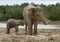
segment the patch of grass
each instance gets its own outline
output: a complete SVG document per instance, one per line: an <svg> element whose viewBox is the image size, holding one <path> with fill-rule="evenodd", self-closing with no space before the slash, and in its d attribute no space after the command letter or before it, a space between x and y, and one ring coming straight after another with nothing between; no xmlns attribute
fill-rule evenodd
<svg viewBox="0 0 60 42"><path fill-rule="evenodd" d="M48 39L48 41L56 42L60 42L60 37L55 37L49 36Z"/></svg>
<svg viewBox="0 0 60 42"><path fill-rule="evenodd" d="M9 37L11 38L7 37L9 38L4 38L0 41L5 42L21 42L21 38L17 37Z"/></svg>
<svg viewBox="0 0 60 42"><path fill-rule="evenodd" d="M57 34L60 35L60 30L58 29L38 29L38 33L42 33L42 35L45 35L45 33L49 34L45 36L47 37L36 36L38 35L34 36L35 35L30 36L32 35L27 35L21 34L24 33L24 29L19 29L19 33L21 33L20 35L12 34L15 32L13 32L15 29L10 30L12 31L11 34L7 35L8 34L5 34L4 35L5 31L1 33L4 33L2 34L0 34L0 42L60 42L60 36L58 36L56 37L51 35L55 34L53 35ZM0 31L3 30L1 27ZM5 29L5 28L4 27L4 29Z"/></svg>
<svg viewBox="0 0 60 42"><path fill-rule="evenodd" d="M5 42L11 42L11 39L7 38L4 38L0 41Z"/></svg>
<svg viewBox="0 0 60 42"><path fill-rule="evenodd" d="M60 21L52 21L48 24L51 24L60 25ZM38 22L38 24L43 24L43 22Z"/></svg>
<svg viewBox="0 0 60 42"><path fill-rule="evenodd" d="M50 25L51 24L53 24L60 25L60 21L51 21Z"/></svg>
<svg viewBox="0 0 60 42"><path fill-rule="evenodd" d="M5 42L60 42L60 37L55 37L49 36L48 38L42 39L39 37L37 39L34 35L34 37L30 36L29 37L25 37L21 39L21 37L17 37L19 36L15 37L4 38L0 41Z"/></svg>

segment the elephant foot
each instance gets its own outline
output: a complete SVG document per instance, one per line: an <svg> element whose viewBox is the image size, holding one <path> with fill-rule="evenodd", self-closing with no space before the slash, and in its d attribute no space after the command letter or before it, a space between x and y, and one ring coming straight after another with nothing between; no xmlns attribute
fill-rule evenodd
<svg viewBox="0 0 60 42"><path fill-rule="evenodd" d="M7 32L6 34L11 34Z"/></svg>
<svg viewBox="0 0 60 42"><path fill-rule="evenodd" d="M15 33L17 35L21 35L19 33Z"/></svg>
<svg viewBox="0 0 60 42"><path fill-rule="evenodd" d="M17 33L16 35L21 35Z"/></svg>
<svg viewBox="0 0 60 42"><path fill-rule="evenodd" d="M33 35L37 35L37 33L33 33Z"/></svg>
<svg viewBox="0 0 60 42"><path fill-rule="evenodd" d="M23 34L28 34L26 33L25 33Z"/></svg>
<svg viewBox="0 0 60 42"><path fill-rule="evenodd" d="M32 33L28 33L28 35L32 35Z"/></svg>

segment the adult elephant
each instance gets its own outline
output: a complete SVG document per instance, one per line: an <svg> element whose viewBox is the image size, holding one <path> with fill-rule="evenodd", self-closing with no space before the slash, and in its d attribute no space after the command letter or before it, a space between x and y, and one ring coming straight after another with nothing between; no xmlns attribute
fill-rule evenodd
<svg viewBox="0 0 60 42"><path fill-rule="evenodd" d="M44 24L48 24L48 21L47 23L46 19L43 14L43 9L42 8L38 6L29 5L25 7L23 11L23 15L26 27L25 25L25 33L28 33L30 35L32 35L33 31L32 33L32 27L34 24L34 34L37 34L37 23L40 19ZM27 27L28 25L28 28ZM28 32L27 31L28 29Z"/></svg>

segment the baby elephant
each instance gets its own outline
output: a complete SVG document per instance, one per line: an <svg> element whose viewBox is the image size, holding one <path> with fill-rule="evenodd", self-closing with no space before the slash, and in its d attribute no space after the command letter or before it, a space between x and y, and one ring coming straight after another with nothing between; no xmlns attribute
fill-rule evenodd
<svg viewBox="0 0 60 42"><path fill-rule="evenodd" d="M19 25L24 26L24 24L23 20L19 20L13 19L9 19L7 22L7 34L11 33L10 32L10 29L14 27L16 32L17 35L18 33L18 27Z"/></svg>

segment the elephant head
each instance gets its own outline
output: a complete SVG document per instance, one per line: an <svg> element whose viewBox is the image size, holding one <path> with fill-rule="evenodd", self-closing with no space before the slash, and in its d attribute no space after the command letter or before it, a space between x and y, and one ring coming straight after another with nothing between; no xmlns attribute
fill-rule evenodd
<svg viewBox="0 0 60 42"><path fill-rule="evenodd" d="M24 26L24 21L22 20L18 20L19 24L19 25Z"/></svg>
<svg viewBox="0 0 60 42"><path fill-rule="evenodd" d="M44 15L44 13L42 7L37 6L33 8L30 8L29 11L31 16L29 17L35 20L33 21L39 20L43 22L45 24L51 23L50 22L50 20L46 19Z"/></svg>

